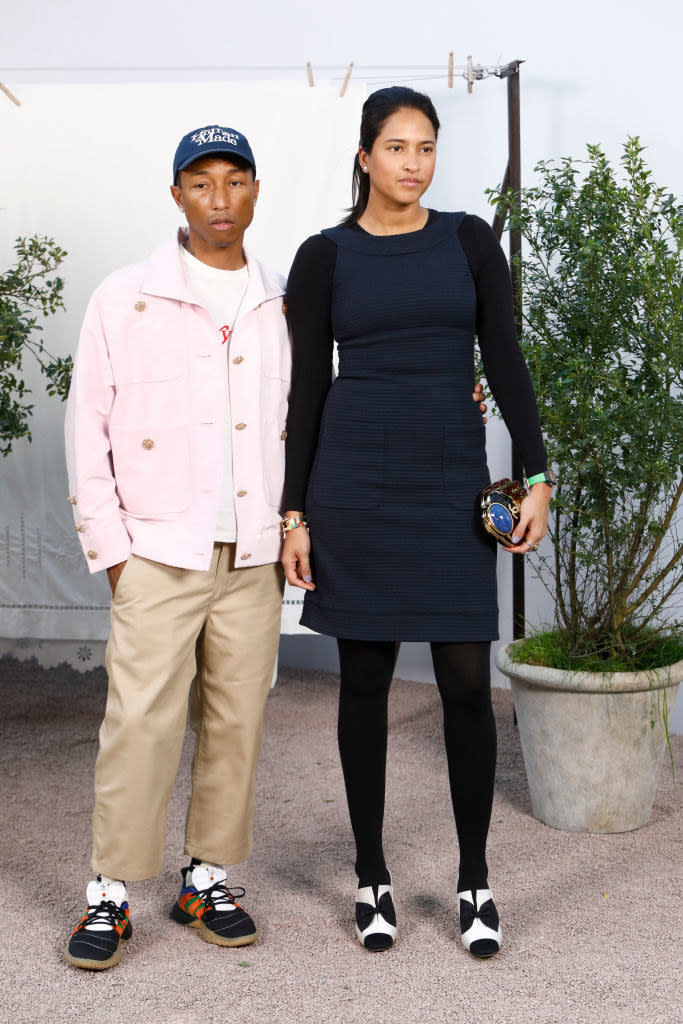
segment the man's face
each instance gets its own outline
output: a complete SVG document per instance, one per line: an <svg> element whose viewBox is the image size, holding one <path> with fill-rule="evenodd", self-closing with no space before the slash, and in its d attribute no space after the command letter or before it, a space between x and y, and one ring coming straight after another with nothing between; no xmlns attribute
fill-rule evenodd
<svg viewBox="0 0 683 1024"><path fill-rule="evenodd" d="M259 192L259 182L254 180L251 168L241 169L227 156L208 156L197 160L179 173L179 184L170 187L175 201L187 218L190 234L190 244L217 249L227 248L237 245L241 247L244 233L253 220L255 203Z"/></svg>

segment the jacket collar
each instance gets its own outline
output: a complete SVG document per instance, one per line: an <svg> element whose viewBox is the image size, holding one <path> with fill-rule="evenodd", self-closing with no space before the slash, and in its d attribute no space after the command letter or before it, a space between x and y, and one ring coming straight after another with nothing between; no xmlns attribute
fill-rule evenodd
<svg viewBox="0 0 683 1024"><path fill-rule="evenodd" d="M196 305L201 305L186 284L178 247L187 237L187 232L181 228L175 236L152 253L145 266L145 271L140 291L144 293ZM283 296L285 292L285 281L280 275L266 267L245 247L244 251L249 273L249 278L239 318L265 301Z"/></svg>

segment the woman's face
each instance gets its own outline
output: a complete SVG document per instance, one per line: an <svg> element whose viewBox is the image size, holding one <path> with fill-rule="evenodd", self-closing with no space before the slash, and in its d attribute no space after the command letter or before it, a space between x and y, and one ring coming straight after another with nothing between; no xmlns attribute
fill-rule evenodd
<svg viewBox="0 0 683 1024"><path fill-rule="evenodd" d="M420 111L409 108L401 108L389 117L382 127L370 153L366 153L361 147L359 151L362 173L367 169L370 179L371 191L400 206L405 206L418 202L431 183L435 169L436 151L436 139L432 122Z"/></svg>

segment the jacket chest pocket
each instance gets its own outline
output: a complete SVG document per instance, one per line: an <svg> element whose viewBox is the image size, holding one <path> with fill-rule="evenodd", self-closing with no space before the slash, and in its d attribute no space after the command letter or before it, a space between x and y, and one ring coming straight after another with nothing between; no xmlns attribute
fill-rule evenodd
<svg viewBox="0 0 683 1024"><path fill-rule="evenodd" d="M132 383L158 382L176 380L182 376L185 368L186 350L177 324L162 320L153 320L150 316L149 320L137 322L128 333L126 339L126 358L127 379Z"/></svg>
<svg viewBox="0 0 683 1024"><path fill-rule="evenodd" d="M261 356L262 371L265 377L289 383L291 379L291 343L284 314L278 311L283 300L279 298L264 304L256 313L262 317L260 334Z"/></svg>

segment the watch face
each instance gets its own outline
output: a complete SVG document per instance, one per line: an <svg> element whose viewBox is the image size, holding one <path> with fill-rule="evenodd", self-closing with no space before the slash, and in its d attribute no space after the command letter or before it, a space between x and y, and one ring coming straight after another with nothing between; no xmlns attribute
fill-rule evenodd
<svg viewBox="0 0 683 1024"><path fill-rule="evenodd" d="M509 510L502 504L495 502L489 506L488 511L489 518L493 526L501 533L505 534L510 533L513 528L514 524L513 518Z"/></svg>

